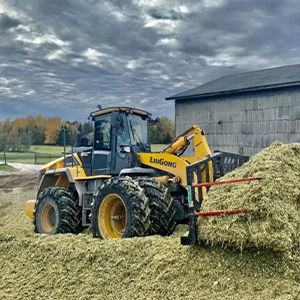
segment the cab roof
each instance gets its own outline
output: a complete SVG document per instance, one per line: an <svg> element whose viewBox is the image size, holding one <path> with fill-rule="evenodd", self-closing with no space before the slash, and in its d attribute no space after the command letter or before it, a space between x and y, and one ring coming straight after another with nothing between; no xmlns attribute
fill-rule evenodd
<svg viewBox="0 0 300 300"><path fill-rule="evenodd" d="M151 116L151 114L143 110L134 108L126 107L111 107L102 109L100 109L96 111L92 112L91 111L90 117L94 119L97 116L107 114L112 112L116 112L118 111L131 113L143 116L150 118Z"/></svg>

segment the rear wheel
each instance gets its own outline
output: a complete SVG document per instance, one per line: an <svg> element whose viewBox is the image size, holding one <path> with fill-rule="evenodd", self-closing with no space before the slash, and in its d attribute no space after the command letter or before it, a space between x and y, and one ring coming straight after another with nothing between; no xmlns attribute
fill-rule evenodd
<svg viewBox="0 0 300 300"><path fill-rule="evenodd" d="M77 203L76 199L73 196L72 192L68 189L64 187L53 186L44 189L40 194L36 202L34 212L34 220L35 232L40 233L45 233L50 235L58 233L72 233L76 234L80 232L82 228L81 215L81 210Z"/></svg>
<svg viewBox="0 0 300 300"><path fill-rule="evenodd" d="M174 201L170 194L168 190L162 183L157 181L153 178L149 177L138 177L136 180L140 186L144 189L145 194L149 200L150 215L150 219L151 223L149 228L147 232L148 235L152 235L157 234L164 236L172 234L176 226L174 205Z"/></svg>
<svg viewBox="0 0 300 300"><path fill-rule="evenodd" d="M129 177L119 177L107 180L106 180L100 188L95 198L92 210L92 225L94 236L104 239L127 238L144 236L147 231L150 224L149 217L150 210L149 210L147 197L143 194L143 190Z"/></svg>

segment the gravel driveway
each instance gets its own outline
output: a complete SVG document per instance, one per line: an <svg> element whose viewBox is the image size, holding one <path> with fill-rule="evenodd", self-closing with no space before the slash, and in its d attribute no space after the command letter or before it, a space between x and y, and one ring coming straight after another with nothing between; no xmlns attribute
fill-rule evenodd
<svg viewBox="0 0 300 300"><path fill-rule="evenodd" d="M13 167L18 170L23 171L38 171L43 165L30 164L16 163L9 163L7 164ZM0 164L4 164L4 161L0 161ZM6 172L2 172L0 171L2 173L8 173Z"/></svg>

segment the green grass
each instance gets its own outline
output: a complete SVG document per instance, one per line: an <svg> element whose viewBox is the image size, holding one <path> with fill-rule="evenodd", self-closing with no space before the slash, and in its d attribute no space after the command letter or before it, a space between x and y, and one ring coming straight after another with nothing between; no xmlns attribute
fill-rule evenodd
<svg viewBox="0 0 300 300"><path fill-rule="evenodd" d="M10 152L6 153L6 158L8 162L26 163L34 163L34 153L19 153ZM4 161L4 157L3 153L0 153L0 161Z"/></svg>
<svg viewBox="0 0 300 300"><path fill-rule="evenodd" d="M151 147L151 151L154 152L159 152L166 148L168 146L164 144L152 144Z"/></svg>
<svg viewBox="0 0 300 300"><path fill-rule="evenodd" d="M40 164L45 164L63 155L60 154L48 154L38 153L41 154L37 156L37 160L34 153L23 153L13 152L9 152L5 154L8 162L22 163L28 163L35 164L33 163ZM0 153L0 161L4 161L4 157L3 153Z"/></svg>
<svg viewBox="0 0 300 300"><path fill-rule="evenodd" d="M43 145L34 145L30 147L30 151L33 152L44 154L60 155L64 150L64 148L63 146L59 146ZM71 148L70 147L66 147L67 150Z"/></svg>
<svg viewBox="0 0 300 300"><path fill-rule="evenodd" d="M33 152L44 154L59 155L63 152L64 148L63 146L59 146L43 145L35 145L30 147L30 151ZM154 144L152 145L151 146L151 151L154 152L158 152L162 150L167 147L167 145L161 144ZM71 148L69 147L65 148L68 150Z"/></svg>
<svg viewBox="0 0 300 300"><path fill-rule="evenodd" d="M35 145L30 147L30 152L26 153L10 152L6 153L7 160L8 162L27 163L31 163L44 164L48 163L53 160L62 156L63 156L62 151L63 153L64 148L60 146L39 145ZM168 146L166 145L155 144L151 145L151 152L160 152ZM4 154L0 152L0 161L4 161ZM71 147L67 147L66 150L69 151ZM37 160L35 157L35 153L37 153Z"/></svg>
<svg viewBox="0 0 300 300"><path fill-rule="evenodd" d="M35 145L30 147L30 151L33 152L44 154L59 155L63 153L64 147L62 146L41 145ZM153 152L157 152L161 151L167 147L167 145L161 144L154 144L152 145L151 146L151 151ZM71 148L70 147L66 147L67 151Z"/></svg>
<svg viewBox="0 0 300 300"><path fill-rule="evenodd" d="M11 172L15 170L16 169L10 166L11 165L0 164L0 171L9 172Z"/></svg>

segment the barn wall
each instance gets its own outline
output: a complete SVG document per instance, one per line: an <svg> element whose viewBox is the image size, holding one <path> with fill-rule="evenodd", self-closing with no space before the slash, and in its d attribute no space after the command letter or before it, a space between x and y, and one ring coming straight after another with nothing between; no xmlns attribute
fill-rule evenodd
<svg viewBox="0 0 300 300"><path fill-rule="evenodd" d="M221 150L252 155L269 146L271 142L278 140L285 143L300 142L300 87L292 87L273 90L253 92L212 98L204 98L192 100L176 100L175 105L175 111L176 133L181 133L187 129L193 124L197 124L205 130L208 142L212 150Z"/></svg>

